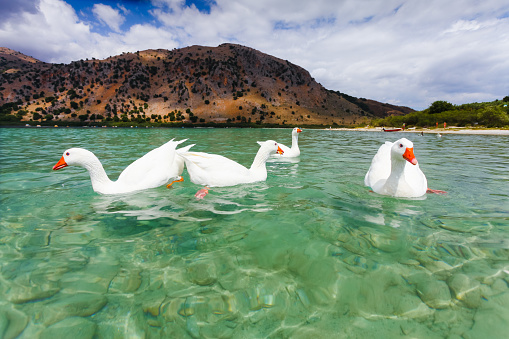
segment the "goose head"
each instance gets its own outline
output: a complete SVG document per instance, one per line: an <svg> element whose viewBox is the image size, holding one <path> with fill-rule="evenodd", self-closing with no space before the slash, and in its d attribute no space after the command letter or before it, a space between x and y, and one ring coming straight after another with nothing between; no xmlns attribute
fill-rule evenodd
<svg viewBox="0 0 509 339"><path fill-rule="evenodd" d="M391 149L391 158L397 160L405 160L409 162L413 165L417 165L418 162L414 154L413 149L413 143L409 140L405 138L401 138L394 143Z"/></svg>
<svg viewBox="0 0 509 339"><path fill-rule="evenodd" d="M60 160L53 166L53 170L58 170L71 165L76 165L84 167L88 167L86 165L93 162L96 158L94 154L86 149L78 148L72 148L65 151L62 156Z"/></svg>
<svg viewBox="0 0 509 339"><path fill-rule="evenodd" d="M285 152L279 147L279 146L277 142L273 140L266 140L268 141L260 142L262 141L257 141L257 142L260 146L260 150L267 150L269 154L277 153L281 155Z"/></svg>
<svg viewBox="0 0 509 339"><path fill-rule="evenodd" d="M265 151L269 154L277 153L281 155L285 152L279 147L279 146L277 142L273 140L268 140L263 142L259 141L257 142L260 146L260 151Z"/></svg>
<svg viewBox="0 0 509 339"><path fill-rule="evenodd" d="M295 127L292 131L292 135L297 136L298 134L298 133L302 132L302 129L301 129L297 127Z"/></svg>
<svg viewBox="0 0 509 339"><path fill-rule="evenodd" d="M263 143L262 148L265 148L269 150L271 154L276 153L282 155L284 152L279 146L277 142L273 140L268 140Z"/></svg>

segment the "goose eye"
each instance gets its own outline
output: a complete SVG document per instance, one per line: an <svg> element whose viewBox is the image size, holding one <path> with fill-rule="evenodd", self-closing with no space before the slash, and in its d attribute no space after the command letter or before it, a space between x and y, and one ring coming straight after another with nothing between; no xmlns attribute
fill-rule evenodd
<svg viewBox="0 0 509 339"><path fill-rule="evenodd" d="M66 156L69 156L71 154L68 152L66 152Z"/></svg>
<svg viewBox="0 0 509 339"><path fill-rule="evenodd" d="M402 148L403 146L403 144L400 144L399 147Z"/></svg>

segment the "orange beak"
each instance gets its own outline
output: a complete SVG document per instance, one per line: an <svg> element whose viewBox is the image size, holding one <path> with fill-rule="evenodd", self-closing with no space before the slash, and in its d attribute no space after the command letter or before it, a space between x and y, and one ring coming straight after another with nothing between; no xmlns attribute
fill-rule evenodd
<svg viewBox="0 0 509 339"><path fill-rule="evenodd" d="M418 163L416 158L413 152L413 148L406 148L406 149L403 155L403 158L411 163L411 164L416 165Z"/></svg>
<svg viewBox="0 0 509 339"><path fill-rule="evenodd" d="M68 165L65 161L63 155L60 160L53 166L53 170L58 170L68 166Z"/></svg>
<svg viewBox="0 0 509 339"><path fill-rule="evenodd" d="M297 133L303 132L302 131L299 127L297 130Z"/></svg>
<svg viewBox="0 0 509 339"><path fill-rule="evenodd" d="M277 153L281 155L285 152L278 146Z"/></svg>

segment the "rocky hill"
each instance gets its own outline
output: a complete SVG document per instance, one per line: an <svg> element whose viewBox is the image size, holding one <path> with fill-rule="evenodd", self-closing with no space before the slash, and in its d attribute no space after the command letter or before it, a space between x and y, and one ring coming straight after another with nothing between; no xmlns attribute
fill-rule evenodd
<svg viewBox="0 0 509 339"><path fill-rule="evenodd" d="M373 100L355 98L346 94L328 90L315 81L305 69L291 63L243 46L231 44L223 44L217 47L194 46L172 50L149 50L123 54L102 60L81 60L67 64L51 64L42 62L6 48L0 48L0 121L36 121L50 120L87 122L100 120L141 122L235 123L250 122L260 124L299 125L348 125L367 121L372 118L406 114L413 111L409 108L380 103Z"/></svg>

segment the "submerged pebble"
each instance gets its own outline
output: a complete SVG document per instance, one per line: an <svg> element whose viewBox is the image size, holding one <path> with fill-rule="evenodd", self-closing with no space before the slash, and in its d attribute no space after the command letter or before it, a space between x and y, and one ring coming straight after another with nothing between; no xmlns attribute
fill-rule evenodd
<svg viewBox="0 0 509 339"><path fill-rule="evenodd" d="M189 265L187 270L189 277L190 281L196 284L201 286L205 286L214 284L217 280L217 274L214 262L211 261L207 262L199 262L193 263Z"/></svg>
<svg viewBox="0 0 509 339"><path fill-rule="evenodd" d="M449 307L451 304L451 295L447 283L443 281L431 279L425 279L417 284L417 290L420 297L429 307L437 309L441 309Z"/></svg>
<svg viewBox="0 0 509 339"><path fill-rule="evenodd" d="M102 295L90 293L79 293L77 294L60 294L56 300L52 300L41 308L37 316L45 325L50 325L69 317L78 316L83 317L92 315L102 309L107 304L107 298Z"/></svg>
<svg viewBox="0 0 509 339"><path fill-rule="evenodd" d="M468 308L476 308L480 306L481 302L481 292L480 283L477 281L468 277L467 275L461 274L454 274L448 282L450 288L453 293L455 298Z"/></svg>
<svg viewBox="0 0 509 339"><path fill-rule="evenodd" d="M117 274L111 281L108 288L108 293L132 293L136 291L140 287L141 283L141 274L140 276L141 270L139 269L121 269Z"/></svg>
<svg viewBox="0 0 509 339"><path fill-rule="evenodd" d="M7 339L13 339L19 336L23 332L27 325L29 319L27 315L20 311L12 307L4 305L0 305L0 334L2 338Z"/></svg>
<svg viewBox="0 0 509 339"><path fill-rule="evenodd" d="M45 329L41 332L40 339L70 338L75 339L93 339L97 326L94 322L81 317L70 317L52 325Z"/></svg>

